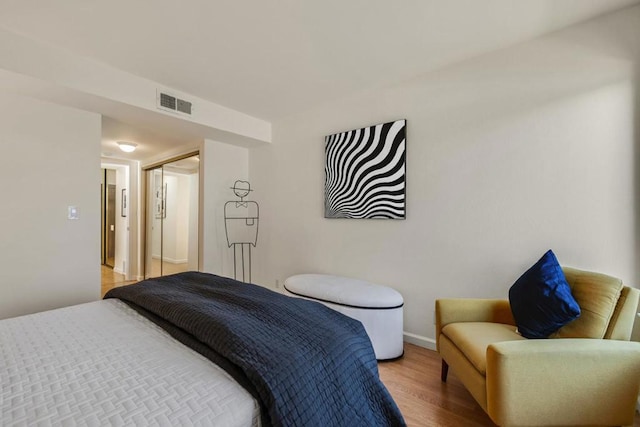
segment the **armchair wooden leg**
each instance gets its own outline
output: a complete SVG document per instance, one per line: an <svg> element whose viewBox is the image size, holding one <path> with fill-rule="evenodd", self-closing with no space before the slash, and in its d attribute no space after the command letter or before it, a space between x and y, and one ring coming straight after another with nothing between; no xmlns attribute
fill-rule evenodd
<svg viewBox="0 0 640 427"><path fill-rule="evenodd" d="M446 382L448 374L449 365L443 360L442 361L441 376L441 380L442 382Z"/></svg>

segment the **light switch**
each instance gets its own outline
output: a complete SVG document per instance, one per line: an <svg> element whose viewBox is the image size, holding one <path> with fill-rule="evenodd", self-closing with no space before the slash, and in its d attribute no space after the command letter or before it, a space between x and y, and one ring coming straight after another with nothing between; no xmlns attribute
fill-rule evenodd
<svg viewBox="0 0 640 427"><path fill-rule="evenodd" d="M71 220L75 220L79 219L79 208L75 206L68 206L68 219Z"/></svg>

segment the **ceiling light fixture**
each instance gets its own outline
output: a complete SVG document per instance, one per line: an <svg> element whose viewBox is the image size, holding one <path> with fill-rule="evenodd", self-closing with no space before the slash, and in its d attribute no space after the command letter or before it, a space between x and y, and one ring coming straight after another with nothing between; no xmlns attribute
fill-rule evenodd
<svg viewBox="0 0 640 427"><path fill-rule="evenodd" d="M117 143L120 149L124 152L130 153L136 150L137 144L129 142L118 141Z"/></svg>

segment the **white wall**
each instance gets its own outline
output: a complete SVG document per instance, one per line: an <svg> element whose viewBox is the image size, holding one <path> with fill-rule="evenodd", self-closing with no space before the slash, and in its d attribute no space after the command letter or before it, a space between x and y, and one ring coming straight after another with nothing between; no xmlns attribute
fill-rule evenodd
<svg viewBox="0 0 640 427"><path fill-rule="evenodd" d="M188 237L188 250L187 254L188 264L188 270L193 271L197 271L199 266L199 259L198 255L199 245L199 184L199 172L189 176L189 196Z"/></svg>
<svg viewBox="0 0 640 427"><path fill-rule="evenodd" d="M191 175L177 175L177 194L176 231L176 259L181 261L188 262L188 251L190 231L189 228L189 213L190 205L189 198L191 194L189 186Z"/></svg>
<svg viewBox="0 0 640 427"><path fill-rule="evenodd" d="M115 169L116 173L116 231L114 271L126 275L127 271L126 261L129 257L129 234L128 229L129 217L122 217L122 190L127 188L129 180L128 172L128 168L124 166L110 166L111 169Z"/></svg>
<svg viewBox="0 0 640 427"><path fill-rule="evenodd" d="M395 86L343 100L273 123L273 145L250 150L252 184L261 189L261 249L255 262L254 276L257 282L273 287L276 281L297 273L318 272L356 277L397 288L405 297L405 329L413 339L429 346L434 337L433 312L436 297L506 297L510 284L548 249L553 248L562 264L613 274L633 285L640 283L637 258L636 151L639 135L637 64L640 56L640 7L635 7L552 35L470 60ZM323 219L324 135L402 118L407 118L407 217L406 221Z"/></svg>
<svg viewBox="0 0 640 427"><path fill-rule="evenodd" d="M233 266L233 249L228 247L226 237L224 219L224 204L228 201L237 199L232 189L235 180L247 180L249 176L248 150L244 148L209 140L204 140L201 151L201 202L203 215L201 219L203 240L201 253L202 259L200 271L231 277L234 275ZM259 252L258 247L252 249L254 255ZM254 261L254 272L256 267Z"/></svg>
<svg viewBox="0 0 640 427"><path fill-rule="evenodd" d="M1 237L0 242L0 318L4 318L98 299L100 295L100 152L101 120L99 115L58 106L27 98L4 94L0 99L0 156L3 160L0 183L0 189L4 202L0 214ZM69 205L78 206L80 215L80 220L67 220L67 210Z"/></svg>

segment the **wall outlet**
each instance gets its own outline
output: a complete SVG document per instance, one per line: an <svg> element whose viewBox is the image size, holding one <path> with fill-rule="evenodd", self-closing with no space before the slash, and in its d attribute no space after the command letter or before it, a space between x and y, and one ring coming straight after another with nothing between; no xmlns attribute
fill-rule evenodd
<svg viewBox="0 0 640 427"><path fill-rule="evenodd" d="M278 289L280 288L280 282L277 278L275 281L275 288Z"/></svg>

